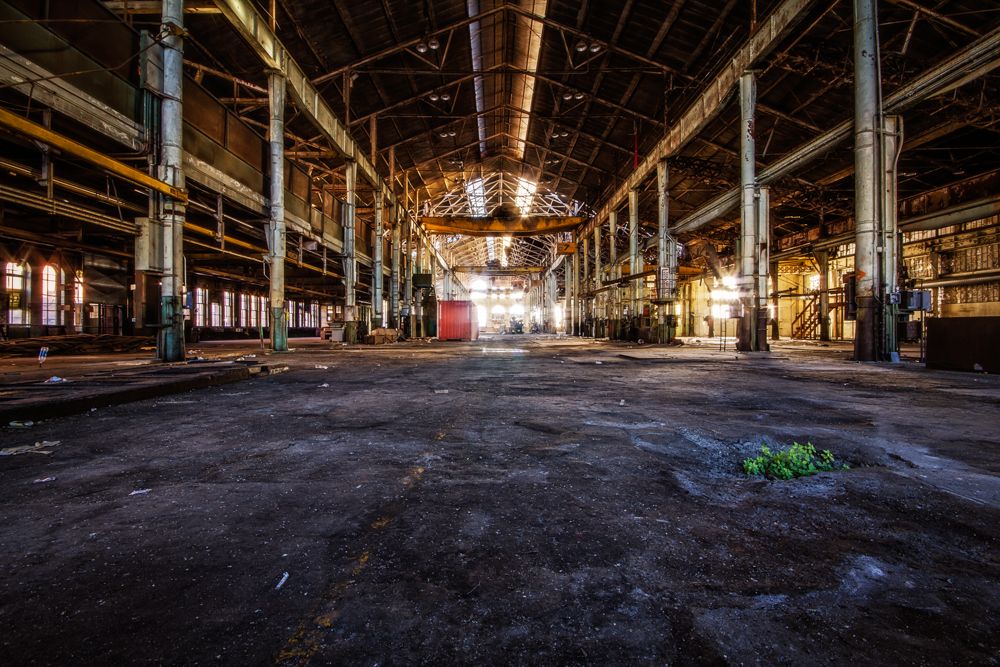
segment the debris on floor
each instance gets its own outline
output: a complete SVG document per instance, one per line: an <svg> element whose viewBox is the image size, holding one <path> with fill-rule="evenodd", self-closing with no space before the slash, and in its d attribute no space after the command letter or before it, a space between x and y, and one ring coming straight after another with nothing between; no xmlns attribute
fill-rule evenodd
<svg viewBox="0 0 1000 667"><path fill-rule="evenodd" d="M50 441L45 440L35 442L34 445L26 445L0 449L0 456L11 456L29 453L48 455L52 454L51 448L60 445L62 441L56 440Z"/></svg>

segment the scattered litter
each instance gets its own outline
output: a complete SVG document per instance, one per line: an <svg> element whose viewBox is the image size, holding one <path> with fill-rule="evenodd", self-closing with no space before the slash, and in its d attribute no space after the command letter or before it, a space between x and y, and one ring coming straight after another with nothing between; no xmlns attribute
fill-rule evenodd
<svg viewBox="0 0 1000 667"><path fill-rule="evenodd" d="M626 405L626 401L623 399L619 401L619 406L624 406Z"/></svg>
<svg viewBox="0 0 1000 667"><path fill-rule="evenodd" d="M131 496L144 495L149 493L153 490L150 488L141 489L134 490L128 495Z"/></svg>
<svg viewBox="0 0 1000 667"><path fill-rule="evenodd" d="M319 388L327 388L330 386L329 383L324 383L320 385L319 384Z"/></svg>
<svg viewBox="0 0 1000 667"><path fill-rule="evenodd" d="M39 351L38 360L39 367L41 367L46 359L48 355L49 349L48 347L41 347Z"/></svg>
<svg viewBox="0 0 1000 667"><path fill-rule="evenodd" d="M0 456L12 456L26 453L30 453L46 455L50 455L52 452L46 448L56 447L62 442L55 439L55 441L39 441L34 443L34 445L26 445L0 449Z"/></svg>
<svg viewBox="0 0 1000 667"><path fill-rule="evenodd" d="M433 391L436 394L448 394L450 390L444 389L437 389Z"/></svg>
<svg viewBox="0 0 1000 667"><path fill-rule="evenodd" d="M604 363L601 361L595 361L595 364L597 365L601 365Z"/></svg>
<svg viewBox="0 0 1000 667"><path fill-rule="evenodd" d="M56 476L50 476L48 477L36 479L33 482L33 484L38 484L51 482L56 480Z"/></svg>
<svg viewBox="0 0 1000 667"><path fill-rule="evenodd" d="M326 370L330 367L329 366L325 365L320 365L318 364L314 366L317 369Z"/></svg>
<svg viewBox="0 0 1000 667"><path fill-rule="evenodd" d="M11 421L8 426L15 428L29 428L34 425L34 421Z"/></svg>
<svg viewBox="0 0 1000 667"><path fill-rule="evenodd" d="M50 384L68 382L68 380L64 378L57 376L52 376L43 382L46 384Z"/></svg>
<svg viewBox="0 0 1000 667"><path fill-rule="evenodd" d="M281 578L275 587L275 590L279 590L285 584L289 577L289 573L287 571L283 573Z"/></svg>

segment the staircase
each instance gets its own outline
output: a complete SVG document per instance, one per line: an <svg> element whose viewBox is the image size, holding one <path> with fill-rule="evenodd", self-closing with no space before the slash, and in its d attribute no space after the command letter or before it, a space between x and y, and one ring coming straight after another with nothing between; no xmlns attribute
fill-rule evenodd
<svg viewBox="0 0 1000 667"><path fill-rule="evenodd" d="M820 321L819 296L818 292L808 297L805 307L794 319L792 323L792 338L799 339L814 339L818 337L818 329Z"/></svg>

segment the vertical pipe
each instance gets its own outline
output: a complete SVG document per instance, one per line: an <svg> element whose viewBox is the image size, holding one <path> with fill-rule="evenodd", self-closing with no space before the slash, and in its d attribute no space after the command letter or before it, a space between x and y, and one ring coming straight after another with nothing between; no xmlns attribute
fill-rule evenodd
<svg viewBox="0 0 1000 667"><path fill-rule="evenodd" d="M345 341L354 344L357 340L356 305L356 269L357 265L356 254L356 182L357 166L355 161L349 159L345 164L345 175L346 195L344 223L343 258L345 293L344 319L345 323Z"/></svg>
<svg viewBox="0 0 1000 667"><path fill-rule="evenodd" d="M269 293L271 313L270 337L273 351L283 352L288 350L287 338L288 324L285 303L285 273L286 231L284 205L284 116L286 85L285 77L281 72L273 71L268 73L269 117L268 147L269 151L269 269Z"/></svg>
<svg viewBox="0 0 1000 667"><path fill-rule="evenodd" d="M743 315L739 325L737 346L739 350L748 351L757 350L757 322L760 304L755 296L758 292L756 276L758 237L756 163L755 129L756 79L754 72L745 72L740 78L741 139L740 170L741 192L740 277L741 298L743 305Z"/></svg>
<svg viewBox="0 0 1000 667"><path fill-rule="evenodd" d="M855 361L870 361L878 359L876 297L878 262L876 255L878 242L878 188L876 184L877 145L876 122L880 106L880 96L878 76L878 61L876 0L853 0L854 20L855 112L855 269L857 316L855 324Z"/></svg>
<svg viewBox="0 0 1000 667"><path fill-rule="evenodd" d="M182 190L185 186L183 167L183 119L182 100L183 78L183 0L165 0L162 4L162 28L166 36L163 40L163 96L161 106L161 152L160 179ZM186 209L183 203L165 196L161 200L161 213L163 224L163 273L161 283L161 332L158 338L158 358L167 362L185 360L184 321L182 299L183 277L183 231Z"/></svg>
<svg viewBox="0 0 1000 667"><path fill-rule="evenodd" d="M897 165L903 142L903 120L901 116L889 115L883 117L880 152L881 158L881 233L879 241L882 257L880 270L881 282L878 301L882 304L882 359L899 362L899 346L897 330L899 306L891 297L898 289L898 276L901 257L901 239L897 226Z"/></svg>
<svg viewBox="0 0 1000 667"><path fill-rule="evenodd" d="M639 232L638 189L634 188L628 192L629 226L629 244L630 272L633 276L645 270L641 264L639 248ZM642 297L642 281L634 278L630 281L631 291L631 299L630 314L632 318L641 317ZM642 326L637 321L636 326Z"/></svg>
<svg viewBox="0 0 1000 667"><path fill-rule="evenodd" d="M375 234L373 252L372 304L373 310L373 326L378 327L384 326L383 298L384 266L383 254L384 248L384 204L382 192L377 187L374 194L375 200L375 208L374 212L375 218Z"/></svg>
<svg viewBox="0 0 1000 667"><path fill-rule="evenodd" d="M676 298L677 272L677 248L676 241L669 233L669 166L667 160L660 160L657 167L658 221L658 253L657 298L659 302L658 311L658 339L660 343L670 342L676 334L676 326L673 322L673 309Z"/></svg>
<svg viewBox="0 0 1000 667"><path fill-rule="evenodd" d="M594 271L595 275L594 284L595 289L601 289L603 286L603 276L601 260L601 224L595 221L593 233L594 235L594 248L595 264ZM606 331L597 332L597 321L602 318L599 303L605 298L606 292L599 292L594 301L593 317L595 322L595 337L599 333L603 336L607 336Z"/></svg>

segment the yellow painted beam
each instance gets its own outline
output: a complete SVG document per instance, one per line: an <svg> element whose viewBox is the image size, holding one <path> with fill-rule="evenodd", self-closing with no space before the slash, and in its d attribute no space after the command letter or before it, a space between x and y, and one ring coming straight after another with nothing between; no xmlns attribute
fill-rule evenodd
<svg viewBox="0 0 1000 667"><path fill-rule="evenodd" d="M517 276L534 273L541 273L545 271L545 267L537 266L517 266L503 267L473 266L456 266L451 269L457 273L464 273L488 276Z"/></svg>
<svg viewBox="0 0 1000 667"><path fill-rule="evenodd" d="M65 153L80 158L124 179L151 189L171 197L179 202L186 203L188 199L186 191L172 186L149 175L114 159L25 118L0 108L0 125L9 129L16 133L49 145Z"/></svg>
<svg viewBox="0 0 1000 667"><path fill-rule="evenodd" d="M457 216L448 216L438 217L422 216L419 221L430 234L460 234L472 236L532 236L553 234L572 231L586 220L584 216L529 216L517 218L500 218Z"/></svg>

